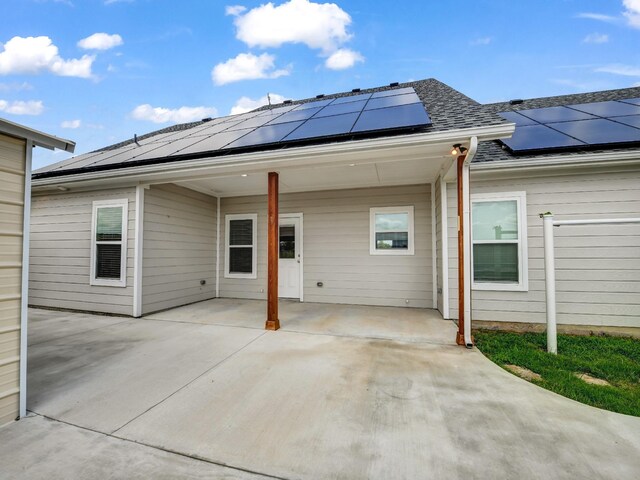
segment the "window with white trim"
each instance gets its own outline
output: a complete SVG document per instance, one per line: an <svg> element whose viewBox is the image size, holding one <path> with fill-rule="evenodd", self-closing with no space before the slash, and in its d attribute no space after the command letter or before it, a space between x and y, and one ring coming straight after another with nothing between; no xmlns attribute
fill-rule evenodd
<svg viewBox="0 0 640 480"><path fill-rule="evenodd" d="M225 253L225 278L246 278L253 279L257 278L257 214L234 214L225 216L225 242L226 246Z"/></svg>
<svg viewBox="0 0 640 480"><path fill-rule="evenodd" d="M476 194L471 196L472 210L472 270L473 288L477 290L503 290L524 291L528 290L526 208L526 192L508 192L504 193Z"/></svg>
<svg viewBox="0 0 640 480"><path fill-rule="evenodd" d="M375 207L370 209L370 255L414 255L414 206L404 206L402 207Z"/></svg>
<svg viewBox="0 0 640 480"><path fill-rule="evenodd" d="M119 200L93 201L92 222L91 268L90 285L96 285L126 287L127 229L128 199L117 199Z"/></svg>

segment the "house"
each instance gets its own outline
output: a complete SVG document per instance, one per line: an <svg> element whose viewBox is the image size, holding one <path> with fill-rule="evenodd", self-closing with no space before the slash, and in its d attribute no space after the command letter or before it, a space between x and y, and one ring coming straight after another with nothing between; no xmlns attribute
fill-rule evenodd
<svg viewBox="0 0 640 480"><path fill-rule="evenodd" d="M52 149L56 148L74 152L74 143L33 130L0 118L0 427L26 414L26 343L28 274L29 216L32 148L38 146Z"/></svg>
<svg viewBox="0 0 640 480"><path fill-rule="evenodd" d="M545 323L542 221L537 215L548 210L564 218L638 215L640 205L640 87L628 89L482 105L437 80L429 79L269 105L248 113L169 127L40 169L33 176L30 300L32 305L136 316L216 297L267 299L266 328L278 329L278 297L304 301L439 309L445 319L459 319L458 344L471 344L471 325L531 326ZM640 248L638 224L561 229L557 234L558 319L561 324L610 331L640 326Z"/></svg>

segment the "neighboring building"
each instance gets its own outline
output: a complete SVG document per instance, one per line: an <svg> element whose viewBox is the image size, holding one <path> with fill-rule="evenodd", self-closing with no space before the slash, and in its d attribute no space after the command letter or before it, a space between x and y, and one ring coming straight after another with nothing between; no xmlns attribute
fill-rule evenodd
<svg viewBox="0 0 640 480"><path fill-rule="evenodd" d="M470 312L476 322L543 323L545 319L541 212L551 211L563 218L639 215L640 209L640 88L486 105L482 105L434 79L272 105L245 114L170 127L38 170L34 175L30 295L32 305L139 316L175 306L216 297L267 299L277 308L277 296L315 302L436 308L447 318L459 318L459 302L465 303L466 337L457 341L468 344ZM640 327L640 226L634 225L563 228L557 235L559 323L604 327ZM458 252L465 252L463 293L458 295ZM269 274L268 261L279 264L279 286ZM470 199L466 216L457 209L458 198ZM268 250L268 230L274 242Z"/></svg>
<svg viewBox="0 0 640 480"><path fill-rule="evenodd" d="M73 152L74 146L72 142L64 140L0 119L0 427L25 414L26 382L26 348L28 245L31 161L32 147L39 146L51 149L58 148Z"/></svg>

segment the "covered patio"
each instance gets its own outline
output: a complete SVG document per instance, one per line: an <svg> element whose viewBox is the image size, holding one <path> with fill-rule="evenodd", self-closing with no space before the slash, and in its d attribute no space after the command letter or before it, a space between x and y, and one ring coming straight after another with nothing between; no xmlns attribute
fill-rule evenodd
<svg viewBox="0 0 640 480"><path fill-rule="evenodd" d="M102 478L107 468L115 478L175 477L200 478L433 478L637 478L640 420L582 405L520 380L483 357L479 351L458 348L452 342L455 326L425 309L342 306L281 302L282 327L279 332L264 331L264 301L211 300L137 319L32 309L29 355L29 417L1 431L0 440L6 447L0 459L10 477L28 474L29 478Z"/></svg>

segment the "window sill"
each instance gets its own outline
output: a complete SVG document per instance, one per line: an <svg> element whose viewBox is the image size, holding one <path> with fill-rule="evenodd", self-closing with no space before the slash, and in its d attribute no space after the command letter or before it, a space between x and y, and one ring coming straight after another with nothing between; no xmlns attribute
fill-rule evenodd
<svg viewBox="0 0 640 480"><path fill-rule="evenodd" d="M399 250L395 251L391 250L370 250L370 255L393 256L411 256L415 254L414 251L409 250L405 251L401 251Z"/></svg>
<svg viewBox="0 0 640 480"><path fill-rule="evenodd" d="M126 281L122 280L115 280L95 279L91 279L90 284L92 286L100 286L117 287L122 288L126 287Z"/></svg>
<svg viewBox="0 0 640 480"><path fill-rule="evenodd" d="M472 290L485 291L517 291L524 292L528 291L528 285L523 283L516 284L486 283L472 283Z"/></svg>
<svg viewBox="0 0 640 480"><path fill-rule="evenodd" d="M257 274L239 274L225 273L224 278L237 279L257 279Z"/></svg>

